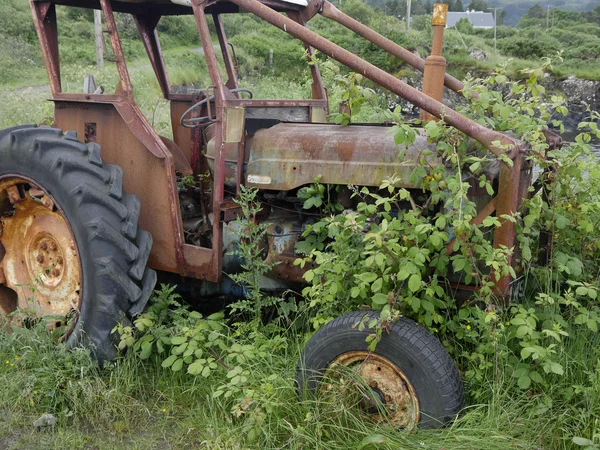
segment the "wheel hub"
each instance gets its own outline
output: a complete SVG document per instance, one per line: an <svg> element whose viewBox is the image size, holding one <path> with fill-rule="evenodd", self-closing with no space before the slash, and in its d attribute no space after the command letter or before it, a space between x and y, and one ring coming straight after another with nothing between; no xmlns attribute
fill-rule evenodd
<svg viewBox="0 0 600 450"><path fill-rule="evenodd" d="M364 351L346 352L338 357L330 364L330 371L336 366L342 366L353 370L364 382L366 389L360 389L361 398L359 403L364 410L372 415L373 421L378 422L388 421L396 428L412 429L418 424L420 416L418 399L412 384L403 372L387 358L377 354ZM381 413L383 408L385 414Z"/></svg>
<svg viewBox="0 0 600 450"><path fill-rule="evenodd" d="M26 310L28 316L43 317L48 316L66 316L73 311L77 312L80 306L81 270L78 253L70 227L50 195L32 181L17 177L0 179L1 248L0 255L0 284L4 285L0 292L0 310L6 314L14 313L18 310ZM50 327L61 326L63 322L53 317ZM13 299L16 292L17 300Z"/></svg>
<svg viewBox="0 0 600 450"><path fill-rule="evenodd" d="M53 235L43 232L33 239L30 244L27 253L27 264L31 274L40 274L40 280L46 288L54 289L61 284L65 271L63 250Z"/></svg>

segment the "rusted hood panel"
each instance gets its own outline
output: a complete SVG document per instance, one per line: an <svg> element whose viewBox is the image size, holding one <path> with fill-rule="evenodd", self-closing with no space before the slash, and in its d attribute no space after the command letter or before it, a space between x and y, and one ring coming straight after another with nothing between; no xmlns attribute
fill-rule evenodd
<svg viewBox="0 0 600 450"><path fill-rule="evenodd" d="M419 133L415 141L407 150L401 161L398 155L403 147L395 145L393 135L389 133L391 127L360 125L343 126L326 124L312 124L284 123L257 132L248 142L249 153L246 174L247 186L263 189L288 190L314 182L315 176L320 176L320 182L327 184L370 186L379 186L384 179L395 175L401 178L397 186L409 188L419 188L410 182L410 174L419 163L419 156L423 150L428 149L435 151L435 146L428 143L422 129L414 129Z"/></svg>

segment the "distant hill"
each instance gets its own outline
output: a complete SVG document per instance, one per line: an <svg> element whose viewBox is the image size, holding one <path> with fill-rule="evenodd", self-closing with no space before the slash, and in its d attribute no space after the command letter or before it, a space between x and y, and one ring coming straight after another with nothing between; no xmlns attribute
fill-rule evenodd
<svg viewBox="0 0 600 450"><path fill-rule="evenodd" d="M498 6L499 7L504 7L506 14L505 25L516 26L522 15L526 14L531 7L537 4L545 9L550 5L550 15L552 8L556 7L564 10L585 11L589 11L600 5L600 0L514 0L488 0L487 2L490 7ZM465 1L465 5L468 3Z"/></svg>

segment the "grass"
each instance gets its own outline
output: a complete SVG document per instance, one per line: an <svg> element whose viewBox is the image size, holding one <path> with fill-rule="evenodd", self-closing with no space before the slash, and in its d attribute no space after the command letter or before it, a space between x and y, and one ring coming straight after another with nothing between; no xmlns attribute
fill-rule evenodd
<svg viewBox="0 0 600 450"><path fill-rule="evenodd" d="M253 370L276 375L273 384L273 406L258 423L249 416L232 414L230 401L212 399L212 393L223 381L217 375L205 379L163 369L157 360L141 361L132 351L104 369L98 368L85 350L66 351L64 345L55 343L41 325L30 329L19 329L0 337L0 443L4 448L27 449L47 448L76 449L154 448L261 449L291 448L296 449L409 449L492 449L571 448L570 436L579 436L594 426L600 406L600 382L597 370L600 345L600 336L584 333L573 337L563 356L569 370L545 394L514 391L514 380L508 378L480 383L477 388L487 390L488 401L484 404L470 404L454 424L443 430L407 432L394 430L384 425L374 425L357 409L347 408L340 402L317 399L299 401L293 386L294 366L301 348L301 336L288 336L288 348L257 362ZM32 423L43 413L52 413L58 420L56 427L36 430ZM572 390L572 385L581 388L569 402L560 401L562 391Z"/></svg>

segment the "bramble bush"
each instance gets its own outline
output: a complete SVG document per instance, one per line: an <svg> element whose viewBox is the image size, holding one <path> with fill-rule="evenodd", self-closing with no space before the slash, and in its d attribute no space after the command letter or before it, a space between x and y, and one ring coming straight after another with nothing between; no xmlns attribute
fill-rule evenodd
<svg viewBox="0 0 600 450"><path fill-rule="evenodd" d="M590 138L598 135L596 113L579 126L583 132L572 142L557 150L548 150L544 132L552 118L567 113L563 99L546 93L538 81L550 64L549 59L541 69L528 71L525 83L508 81L505 66L484 80L468 80L465 93L470 103L459 110L475 120L499 131L514 133L530 147L529 156L543 174L539 177L549 201L535 194L514 217L487 217L480 226L471 223L478 210L469 196L470 185L478 185L493 194L492 184L481 171L486 164L511 164L486 153L464 135L442 123L430 122L424 125L430 140L436 143L437 155L424 150L410 181L419 181L423 190L418 192L395 188L396 179L385 180L378 191L355 188L354 193L359 202L356 210L328 216L308 227L298 249L307 256L299 264L315 263L305 276L310 285L303 290L311 320L315 328L350 310L365 307L382 310L380 319L370 339L374 349L382 331L400 315L411 317L437 335L455 357L467 380L479 386L484 380L497 378L504 367L509 367L518 386L541 394L555 376L563 375L564 368L559 361L564 342L574 328L585 327L596 333L600 320L598 304L599 244L598 221L600 210L597 196L588 193L598 191L598 164L590 153ZM505 307L494 296L493 284L497 277L508 273L515 279L514 268L507 265L507 255L518 250L525 277L527 295L535 299L531 304ZM494 248L491 241L493 230L501 224L500 219L515 221L518 228L519 248ZM542 232L551 233L555 240L553 257L548 267L538 267L536 245ZM458 274L462 281L478 286L473 299L458 305L447 286ZM401 146L411 145L416 135L414 129L399 122L393 130L396 143ZM471 390L472 395L480 401L490 393L487 388ZM408 202L414 206L407 210L398 206ZM454 252L450 255L445 249L450 243ZM503 99L502 90L510 93ZM323 190L313 189L316 196Z"/></svg>

